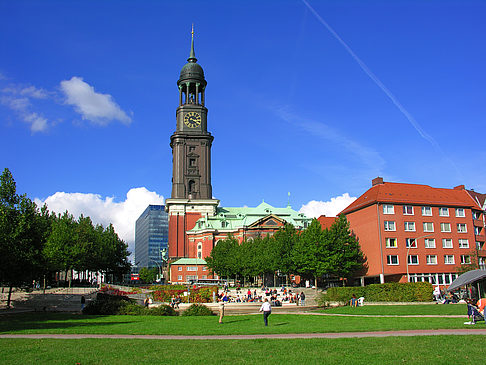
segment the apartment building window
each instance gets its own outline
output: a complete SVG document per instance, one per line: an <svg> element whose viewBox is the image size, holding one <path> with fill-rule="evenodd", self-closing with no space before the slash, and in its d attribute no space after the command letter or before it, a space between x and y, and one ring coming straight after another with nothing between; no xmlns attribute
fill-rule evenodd
<svg viewBox="0 0 486 365"><path fill-rule="evenodd" d="M422 209L422 215L425 216L432 216L432 208L429 206L423 206Z"/></svg>
<svg viewBox="0 0 486 365"><path fill-rule="evenodd" d="M384 230L387 231L394 231L396 230L395 223L394 221L384 221Z"/></svg>
<svg viewBox="0 0 486 365"><path fill-rule="evenodd" d="M473 211L472 214L474 220L476 220L480 219L480 214L482 213L475 211Z"/></svg>
<svg viewBox="0 0 486 365"><path fill-rule="evenodd" d="M413 238L406 238L406 248L417 248L417 243L415 239Z"/></svg>
<svg viewBox="0 0 486 365"><path fill-rule="evenodd" d="M456 208L455 211L455 216L458 217L465 217L465 212L464 208Z"/></svg>
<svg viewBox="0 0 486 365"><path fill-rule="evenodd" d="M180 266L178 266L178 271L182 271L182 267Z"/></svg>
<svg viewBox="0 0 486 365"><path fill-rule="evenodd" d="M427 255L426 258L426 263L429 265L436 265L437 263L437 255Z"/></svg>
<svg viewBox="0 0 486 365"><path fill-rule="evenodd" d="M411 215L415 214L413 212L413 206L412 206L407 205L403 206L403 214L406 215Z"/></svg>
<svg viewBox="0 0 486 365"><path fill-rule="evenodd" d="M186 281L188 281L188 282L192 280L196 280L198 279L197 275L187 275L186 277Z"/></svg>
<svg viewBox="0 0 486 365"><path fill-rule="evenodd" d="M425 244L425 248L436 248L436 246L435 239L426 239L424 240Z"/></svg>
<svg viewBox="0 0 486 365"><path fill-rule="evenodd" d="M459 248L469 248L469 244L467 239L459 239Z"/></svg>
<svg viewBox="0 0 486 365"><path fill-rule="evenodd" d="M423 231L426 232L434 232L433 223L431 222L424 222L423 225Z"/></svg>
<svg viewBox="0 0 486 365"><path fill-rule="evenodd" d="M404 222L404 230L407 231L415 231L415 222Z"/></svg>
<svg viewBox="0 0 486 365"><path fill-rule="evenodd" d="M202 279L205 280L203 279L207 279L207 275L202 275Z"/></svg>
<svg viewBox="0 0 486 365"><path fill-rule="evenodd" d="M419 264L418 255L409 255L408 258L408 264L411 265L417 265Z"/></svg>
<svg viewBox="0 0 486 365"><path fill-rule="evenodd" d="M394 206L392 205L385 205L387 204L383 205L383 214L394 214Z"/></svg>
<svg viewBox="0 0 486 365"><path fill-rule="evenodd" d="M461 257L461 264L471 264L471 259L470 255L463 255L459 256Z"/></svg>
<svg viewBox="0 0 486 365"><path fill-rule="evenodd" d="M476 247L478 250L482 250L484 245L484 242L476 241Z"/></svg>
<svg viewBox="0 0 486 365"><path fill-rule="evenodd" d="M178 275L178 281L182 281L182 275Z"/></svg>
<svg viewBox="0 0 486 365"><path fill-rule="evenodd" d="M451 228L450 223L441 223L441 232L451 232Z"/></svg>
<svg viewBox="0 0 486 365"><path fill-rule="evenodd" d="M466 224L462 223L458 223L457 226L457 232L460 233L465 233L467 232L467 228Z"/></svg>
<svg viewBox="0 0 486 365"><path fill-rule="evenodd" d="M442 239L443 248L453 248L452 239Z"/></svg>
<svg viewBox="0 0 486 365"><path fill-rule="evenodd" d="M454 255L444 255L444 264L455 264Z"/></svg>
<svg viewBox="0 0 486 365"><path fill-rule="evenodd" d="M399 264L398 255L387 255L387 265L397 265Z"/></svg>
<svg viewBox="0 0 486 365"><path fill-rule="evenodd" d="M386 238L386 247L389 248L397 248L397 239L395 238Z"/></svg>
<svg viewBox="0 0 486 365"><path fill-rule="evenodd" d="M197 271L197 266L188 266L187 269L187 271Z"/></svg>
<svg viewBox="0 0 486 365"><path fill-rule="evenodd" d="M445 207L440 207L439 210L439 216L448 217L449 217L449 209Z"/></svg>
<svg viewBox="0 0 486 365"><path fill-rule="evenodd" d="M474 226L474 229L475 235L480 235L482 230L482 227Z"/></svg>

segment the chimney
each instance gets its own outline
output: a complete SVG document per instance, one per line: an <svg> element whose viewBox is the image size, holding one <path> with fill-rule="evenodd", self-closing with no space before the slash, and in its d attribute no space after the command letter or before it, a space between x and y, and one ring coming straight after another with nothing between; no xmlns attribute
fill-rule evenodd
<svg viewBox="0 0 486 365"><path fill-rule="evenodd" d="M465 185L459 185L455 187L454 186L454 190L465 190Z"/></svg>
<svg viewBox="0 0 486 365"><path fill-rule="evenodd" d="M382 177L376 177L376 178L372 180L372 186L379 185L379 184L383 184L384 182Z"/></svg>

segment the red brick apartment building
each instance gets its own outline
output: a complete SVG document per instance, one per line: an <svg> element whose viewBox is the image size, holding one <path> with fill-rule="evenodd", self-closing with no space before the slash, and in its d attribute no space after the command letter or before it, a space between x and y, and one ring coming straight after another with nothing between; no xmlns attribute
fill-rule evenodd
<svg viewBox="0 0 486 365"><path fill-rule="evenodd" d="M484 268L486 253L484 246L485 238L484 195L465 190L463 184L452 189L436 188L425 185L385 182L379 177L372 181L372 187L340 213L346 215L352 230L358 237L363 252L367 261L367 272L361 279L362 285L375 282L401 282L428 281L433 284L448 285L457 277L457 268L462 264L477 263Z"/></svg>

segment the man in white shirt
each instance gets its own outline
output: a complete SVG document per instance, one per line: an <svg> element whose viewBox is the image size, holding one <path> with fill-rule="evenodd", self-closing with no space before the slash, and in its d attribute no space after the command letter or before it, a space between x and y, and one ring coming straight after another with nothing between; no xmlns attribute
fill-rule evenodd
<svg viewBox="0 0 486 365"><path fill-rule="evenodd" d="M271 306L266 297L260 309L260 312L263 312L263 317L265 325L266 326L268 326L268 317L271 313Z"/></svg>

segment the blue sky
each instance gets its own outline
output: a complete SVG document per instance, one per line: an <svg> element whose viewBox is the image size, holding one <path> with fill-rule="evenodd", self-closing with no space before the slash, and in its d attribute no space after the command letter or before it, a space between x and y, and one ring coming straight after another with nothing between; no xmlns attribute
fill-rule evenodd
<svg viewBox="0 0 486 365"><path fill-rule="evenodd" d="M170 135L175 131L175 111L178 101L177 80L189 54L191 22L195 24L195 52L208 80L206 103L209 110L208 127L214 137L212 161L213 194L225 206L256 206L263 200L275 206L285 206L291 191L291 205L297 209L315 200L309 215L324 212L341 198L341 205L364 192L377 175L387 181L413 183L449 188L460 184L486 193L486 148L482 137L486 112L486 47L486 1L251 1L0 1L0 8L0 168L8 167L13 172L19 191L42 202L59 192L71 198L64 206L59 193L57 210L65 207L76 213L75 201L83 201L87 210L96 201L101 211L91 214L110 219L128 200L128 191L138 203L125 210L136 216L143 205L169 197L171 189L171 164ZM128 213L116 219L127 226ZM113 215L101 212L109 205Z"/></svg>

